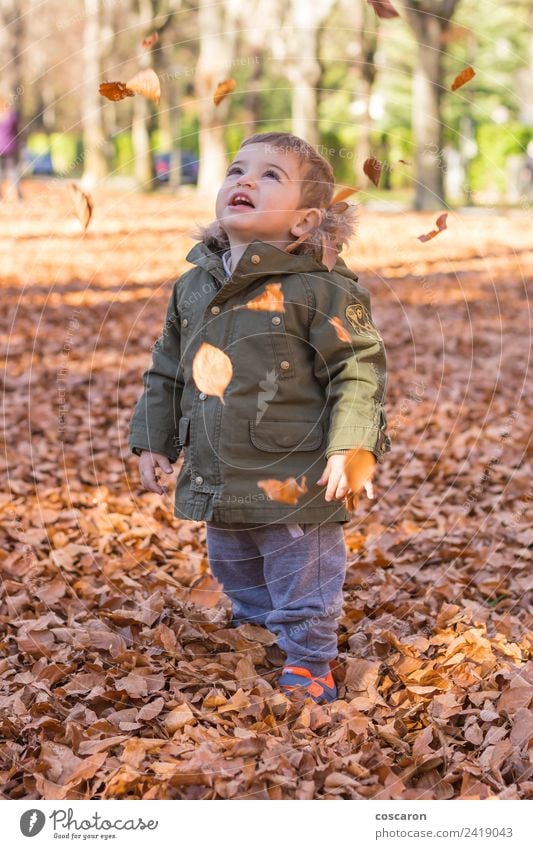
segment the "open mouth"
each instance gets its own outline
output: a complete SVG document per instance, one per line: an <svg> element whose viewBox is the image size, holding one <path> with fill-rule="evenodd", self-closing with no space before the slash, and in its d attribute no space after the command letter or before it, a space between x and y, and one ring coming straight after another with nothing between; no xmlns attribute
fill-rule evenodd
<svg viewBox="0 0 533 849"><path fill-rule="evenodd" d="M255 208L250 198L245 193L237 192L230 197L228 205L231 208L239 209L250 208Z"/></svg>

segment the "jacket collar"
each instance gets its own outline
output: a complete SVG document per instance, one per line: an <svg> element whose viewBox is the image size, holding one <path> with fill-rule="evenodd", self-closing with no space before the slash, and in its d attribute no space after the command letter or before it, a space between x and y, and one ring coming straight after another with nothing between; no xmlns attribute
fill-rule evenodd
<svg viewBox="0 0 533 849"><path fill-rule="evenodd" d="M217 301L224 300L245 288L257 279L270 275L296 273L311 273L321 274L328 273L326 266L312 254L301 255L290 253L262 240L254 240L246 248L227 282L222 259L223 251L217 252L212 250L203 242L196 243L186 256L186 260L205 269L219 281L223 289L218 293L224 297L217 296ZM339 257L333 270L356 281L359 277L348 268L343 258Z"/></svg>

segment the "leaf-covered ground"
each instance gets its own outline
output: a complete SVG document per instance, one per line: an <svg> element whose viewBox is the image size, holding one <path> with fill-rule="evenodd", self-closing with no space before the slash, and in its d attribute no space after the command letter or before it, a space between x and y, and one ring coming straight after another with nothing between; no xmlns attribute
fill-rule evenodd
<svg viewBox="0 0 533 849"><path fill-rule="evenodd" d="M127 427L153 344L161 329L171 282L185 267L192 223L209 220L209 212L188 188L175 197L96 192L94 217L85 237L72 214L68 190L59 182L29 184L25 205L0 205L2 332L5 371L1 565L2 580L0 677L1 791L9 799L149 798L154 799L378 799L525 798L533 796L531 614L531 394L526 385L530 347L528 286L533 278L533 233L530 214L448 216L448 229L425 245L415 237L432 229L436 215L361 213L357 241L344 257L372 293L374 317L385 339L389 358L388 416L394 449L377 471L374 502L363 499L346 531L349 559L336 674L340 699L330 706L290 703L275 687L282 656L269 631L251 625L229 628L230 605L208 574L204 524L173 519L173 486L166 497L140 491L136 459L127 452Z"/></svg>

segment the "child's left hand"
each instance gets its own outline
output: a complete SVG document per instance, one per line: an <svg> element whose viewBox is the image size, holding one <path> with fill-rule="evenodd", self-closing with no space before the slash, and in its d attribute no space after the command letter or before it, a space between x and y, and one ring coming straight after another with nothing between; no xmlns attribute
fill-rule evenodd
<svg viewBox="0 0 533 849"><path fill-rule="evenodd" d="M349 510L357 508L359 492L365 488L369 497L373 497L372 485L371 481L375 471L376 461L374 454L366 449L355 449L346 454L333 454L329 458L321 478L317 481L317 485L327 485L325 500L329 502L332 498L341 499L346 497L346 508Z"/></svg>

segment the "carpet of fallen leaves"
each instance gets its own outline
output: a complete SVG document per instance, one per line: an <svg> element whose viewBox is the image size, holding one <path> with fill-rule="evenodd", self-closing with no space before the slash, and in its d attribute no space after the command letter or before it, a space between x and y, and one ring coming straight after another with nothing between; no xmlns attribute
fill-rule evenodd
<svg viewBox="0 0 533 849"><path fill-rule="evenodd" d="M530 346L528 286L533 278L532 214L449 214L447 230L425 245L416 238L434 227L435 215L377 213L361 209L358 237L345 258L372 294L374 317L386 341L389 360L388 417L394 449L377 471L374 501L364 500L345 529L349 556L344 612L339 629L338 701L328 706L289 702L275 686L282 656L270 631L250 625L230 628L230 603L209 576L203 522L180 522L173 517L173 486L165 498L140 490L136 459L127 450L127 427L162 320L172 280L185 269L192 222L209 220L209 208L186 187L175 196L95 192L95 215L85 236L73 215L67 188L60 181L27 184L25 204L0 204L3 359L5 370L1 567L2 574L0 679L1 791L9 799L519 799L533 796L533 663L531 659L531 393L525 390Z"/></svg>

